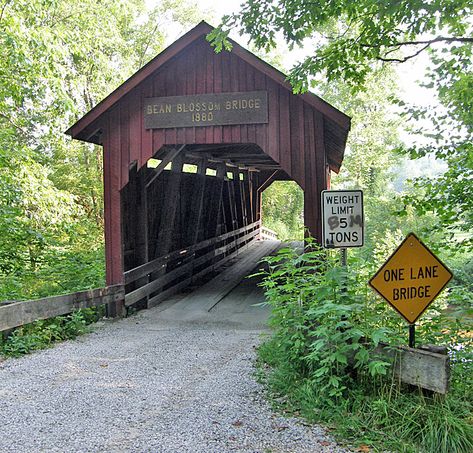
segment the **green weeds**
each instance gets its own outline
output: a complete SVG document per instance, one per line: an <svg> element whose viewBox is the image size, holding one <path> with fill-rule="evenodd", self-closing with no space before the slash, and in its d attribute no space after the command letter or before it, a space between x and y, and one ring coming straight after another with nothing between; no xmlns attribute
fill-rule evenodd
<svg viewBox="0 0 473 453"><path fill-rule="evenodd" d="M76 311L66 316L60 316L47 320L40 320L16 329L11 333L0 340L0 353L8 357L18 357L33 351L46 348L57 342L75 338L89 331L87 325L98 320L103 314L103 308L90 308Z"/></svg>
<svg viewBox="0 0 473 453"><path fill-rule="evenodd" d="M350 263L351 272L339 266L336 257L331 253L312 247L311 251L298 256L292 249L283 249L277 256L268 258L263 282L268 302L272 308L271 322L275 333L259 347L259 378L266 383L274 404L284 411L300 414L312 422L323 422L332 428L336 436L353 444L369 445L371 449L382 451L456 453L473 451L472 398L473 394L471 348L471 342L462 333L465 328L458 320L443 315L440 306L424 317L418 329L418 341L425 343L441 338L452 350L452 390L447 396L439 396L401 385L393 377L389 361L375 354L376 346L381 342L397 345L406 343L407 333L402 321L382 302L378 301L366 286L367 277L372 271L363 263Z"/></svg>

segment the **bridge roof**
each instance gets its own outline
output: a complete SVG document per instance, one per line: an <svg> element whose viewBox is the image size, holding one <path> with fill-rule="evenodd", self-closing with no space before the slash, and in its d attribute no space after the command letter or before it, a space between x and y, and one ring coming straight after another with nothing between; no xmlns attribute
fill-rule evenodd
<svg viewBox="0 0 473 453"><path fill-rule="evenodd" d="M74 138L98 144L102 143L100 134L103 121L100 121L112 110L130 93L174 60L196 42L204 40L206 35L215 28L203 21L164 50L127 80L68 129L66 133ZM292 94L292 88L284 74L235 42L230 40L233 46L231 53L235 55L281 87L289 91L291 95L301 99L304 103L322 114L325 119L324 126L324 139L328 163L331 169L338 172L343 158L347 137L350 127L350 117L337 109L313 93L308 92L297 96Z"/></svg>

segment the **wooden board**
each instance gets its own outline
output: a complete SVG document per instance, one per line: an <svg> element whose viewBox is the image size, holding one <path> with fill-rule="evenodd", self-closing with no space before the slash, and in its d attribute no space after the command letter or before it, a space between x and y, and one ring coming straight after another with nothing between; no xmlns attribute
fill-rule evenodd
<svg viewBox="0 0 473 453"><path fill-rule="evenodd" d="M377 348L376 352L394 361L393 373L403 383L420 387L441 394L446 394L449 388L450 374L450 357L446 354L441 354L422 349L405 347L391 348L387 345L381 345Z"/></svg>
<svg viewBox="0 0 473 453"><path fill-rule="evenodd" d="M125 278L125 283L128 284L157 270L168 262L179 258L183 258L197 251L225 240L242 234L246 234L260 227L260 222L258 221L244 227L234 230L228 232L219 236L208 239L191 246L176 250L137 267L129 270L124 274Z"/></svg>
<svg viewBox="0 0 473 453"><path fill-rule="evenodd" d="M82 308L88 308L100 305L115 303L124 299L124 289L123 285L114 285L108 287L64 295L34 300L17 302L0 307L0 331L6 330L33 322L37 320L45 319L66 314Z"/></svg>
<svg viewBox="0 0 473 453"><path fill-rule="evenodd" d="M184 306L188 306L194 310L200 310L209 311L233 289L237 286L246 275L253 270L261 259L276 250L280 243L279 241L256 241L252 246L235 265L228 268L222 272L216 277L187 296L178 303L179 307L175 307L180 309Z"/></svg>
<svg viewBox="0 0 473 453"><path fill-rule="evenodd" d="M200 271L184 280L180 281L175 285L149 299L147 308L152 308L158 305L173 295L179 292L188 286L201 280L205 276L211 272L215 271L215 268L222 266L228 261L233 259L244 252L248 248L252 246L254 242L254 236L249 242L223 258L221 258L215 266L210 266L206 267ZM215 256L215 252L211 252L195 261L206 259L210 256ZM257 232L251 235L256 236ZM241 238L237 242L242 240Z"/></svg>
<svg viewBox="0 0 473 453"><path fill-rule="evenodd" d="M231 251L236 249L236 252L259 235L259 222L250 225L202 242L191 247L173 252L125 273L125 282L130 283L142 277L151 275L152 282L146 283L125 295L125 305L130 306L173 282L178 278L189 274L190 280L185 278L188 283L198 275L202 274L203 270L194 275L194 269L198 268L205 264L209 272L213 270L212 262L224 262ZM213 249L196 258L196 252L213 245ZM173 263L176 267L165 273L165 269L169 263ZM152 298L154 302L164 299L157 295ZM182 281L172 285L183 289ZM163 293L170 294L170 288L167 288ZM230 242L224 244L228 238Z"/></svg>

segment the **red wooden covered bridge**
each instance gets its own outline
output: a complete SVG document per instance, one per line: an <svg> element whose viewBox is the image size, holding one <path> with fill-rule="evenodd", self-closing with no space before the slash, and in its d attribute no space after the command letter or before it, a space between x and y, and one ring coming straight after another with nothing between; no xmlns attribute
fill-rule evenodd
<svg viewBox="0 0 473 453"><path fill-rule="evenodd" d="M232 51L216 54L205 39L212 27L202 22L162 52L72 126L67 132L73 138L104 146L104 194L107 285L125 283L126 298L110 308L112 315L121 313L124 307L144 302L151 307L212 269L216 262L226 260L259 238L261 225L261 194L274 180L293 180L304 190L304 224L316 239L321 239L320 192L329 186L330 171L339 172L350 124L350 118L313 94L294 95L283 74L234 42Z"/></svg>

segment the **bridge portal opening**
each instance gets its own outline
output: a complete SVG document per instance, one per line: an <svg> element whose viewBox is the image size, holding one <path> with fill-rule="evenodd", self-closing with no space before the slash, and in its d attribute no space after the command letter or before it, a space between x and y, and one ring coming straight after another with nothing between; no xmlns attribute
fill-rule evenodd
<svg viewBox="0 0 473 453"><path fill-rule="evenodd" d="M212 277L216 268L240 255L257 241L265 239L274 241L276 237L263 237L261 226L261 185L280 170L279 165L261 151L257 144L210 145L198 144L194 145L165 145L139 169L133 164L129 173L128 182L121 190L121 205L126 305L137 307L156 305L169 296L185 287L201 283Z"/></svg>
<svg viewBox="0 0 473 453"><path fill-rule="evenodd" d="M300 186L294 181L275 181L262 193L262 225L276 234L279 240L284 241L304 241L304 193Z"/></svg>

